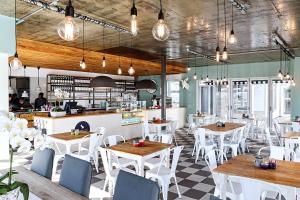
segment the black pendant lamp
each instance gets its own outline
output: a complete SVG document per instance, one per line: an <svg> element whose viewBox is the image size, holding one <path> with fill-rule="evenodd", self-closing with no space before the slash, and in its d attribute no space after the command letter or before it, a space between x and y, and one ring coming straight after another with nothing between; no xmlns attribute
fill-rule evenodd
<svg viewBox="0 0 300 200"><path fill-rule="evenodd" d="M135 6L135 0L133 0L133 2L131 10L131 32L133 36L136 36L138 32L137 31L137 10Z"/></svg>
<svg viewBox="0 0 300 200"><path fill-rule="evenodd" d="M17 15L16 17L17 9L17 5L16 0L15 1L15 47L16 51L14 57L10 62L11 63L9 63L12 70L17 70L21 68L22 67L22 63L19 58L18 56L17 49Z"/></svg>
<svg viewBox="0 0 300 200"><path fill-rule="evenodd" d="M84 57L85 45L85 38L84 37L85 31L84 27L85 29L85 22L84 24L85 20L83 20L83 30L82 45L83 45L82 48L82 52L83 54L81 62L80 60L80 65L81 69L86 69L86 65Z"/></svg>
<svg viewBox="0 0 300 200"><path fill-rule="evenodd" d="M195 65L194 70L195 68L193 78L195 80L197 80L197 75L196 70L197 66L196 63L196 54L195 57Z"/></svg>
<svg viewBox="0 0 300 200"><path fill-rule="evenodd" d="M187 71L189 72L191 69L189 65L189 51L187 51Z"/></svg>
<svg viewBox="0 0 300 200"><path fill-rule="evenodd" d="M105 89L114 88L116 87L115 81L110 77L106 76L98 76L94 78L93 78L90 83L90 87L95 88L101 88Z"/></svg>
<svg viewBox="0 0 300 200"><path fill-rule="evenodd" d="M146 79L144 80L136 81L135 85L135 89L140 90L156 90L157 88L156 83L152 80Z"/></svg>
<svg viewBox="0 0 300 200"><path fill-rule="evenodd" d="M278 79L279 77L282 81L283 78L282 67L282 51L280 47L280 68L278 72Z"/></svg>
<svg viewBox="0 0 300 200"><path fill-rule="evenodd" d="M37 67L38 73L38 85L36 89L37 94L38 93L42 92L40 85L40 67L39 66Z"/></svg>
<svg viewBox="0 0 300 200"><path fill-rule="evenodd" d="M72 5L72 1L70 0L68 2L68 4L65 9L65 19L61 22L59 24L57 28L57 31L60 37L64 40L69 41L73 41L79 37L79 27L75 21L74 18L74 12L75 14L74 8Z"/></svg>
<svg viewBox="0 0 300 200"><path fill-rule="evenodd" d="M27 91L25 89L22 93L21 97L24 98L29 98L29 95ZM24 65L24 77L26 77L26 65Z"/></svg>
<svg viewBox="0 0 300 200"><path fill-rule="evenodd" d="M9 66L10 71L9 80L9 89L8 90L9 94L13 94L14 92L14 90L11 85L12 85L11 82L12 77L11 74L11 67Z"/></svg>
<svg viewBox="0 0 300 200"><path fill-rule="evenodd" d="M219 62L220 60L220 54L219 39L219 0L217 0L217 27L218 25L217 30L217 40L216 55L216 61Z"/></svg>
<svg viewBox="0 0 300 200"><path fill-rule="evenodd" d="M224 13L225 25L224 29L225 28L224 32L225 36L225 45L223 49L222 59L225 60L229 59L228 58L227 48L226 43L227 45L227 24L226 9L226 3L225 1L227 0L224 0Z"/></svg>
<svg viewBox="0 0 300 200"><path fill-rule="evenodd" d="M106 67L106 63L105 52L103 55L102 63L102 67L105 68ZM103 35L102 40L103 50L105 50L105 46L104 33L104 28L105 28L103 25L103 32L102 37Z"/></svg>

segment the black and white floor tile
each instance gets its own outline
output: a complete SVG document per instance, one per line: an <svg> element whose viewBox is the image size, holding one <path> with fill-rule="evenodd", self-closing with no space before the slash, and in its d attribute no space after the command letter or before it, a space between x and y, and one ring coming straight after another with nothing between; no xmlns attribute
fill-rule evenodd
<svg viewBox="0 0 300 200"><path fill-rule="evenodd" d="M209 169L205 163L204 159L199 158L198 162L195 164L195 157L191 157L194 143L194 137L191 135L187 135L186 129L181 129L176 131L176 136L178 145L184 145L184 148L181 154L177 168L177 172L176 174L180 192L183 200L209 200L210 195L214 193L214 182ZM101 159L99 159L100 165L99 173L98 174L94 168L92 183L93 188L102 189L104 184L105 174L101 163ZM266 144L260 141L249 141L250 151L251 154L256 154L259 148L266 145ZM168 199L172 200L175 199L180 199L178 196L175 184L172 182L169 189ZM31 160L31 156L23 158L21 157L17 159L17 165L24 164L30 164ZM62 160L58 167L58 175L61 168ZM103 194L107 195L106 193ZM230 155L227 156L230 157Z"/></svg>

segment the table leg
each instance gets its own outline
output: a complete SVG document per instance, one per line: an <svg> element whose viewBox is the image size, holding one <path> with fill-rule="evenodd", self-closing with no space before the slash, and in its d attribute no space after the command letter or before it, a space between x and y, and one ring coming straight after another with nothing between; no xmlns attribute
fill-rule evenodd
<svg viewBox="0 0 300 200"><path fill-rule="evenodd" d="M219 176L220 180L219 190L220 194L219 194L221 199L222 199L226 200L226 196L227 184L228 176L224 174L216 174ZM218 195L217 193L216 195Z"/></svg>
<svg viewBox="0 0 300 200"><path fill-rule="evenodd" d="M220 163L223 164L224 158L224 136L222 133L220 136Z"/></svg>
<svg viewBox="0 0 300 200"><path fill-rule="evenodd" d="M137 160L139 170L138 168L138 175L144 177L144 161L142 157Z"/></svg>
<svg viewBox="0 0 300 200"><path fill-rule="evenodd" d="M71 144L66 144L66 154L69 154L71 151Z"/></svg>

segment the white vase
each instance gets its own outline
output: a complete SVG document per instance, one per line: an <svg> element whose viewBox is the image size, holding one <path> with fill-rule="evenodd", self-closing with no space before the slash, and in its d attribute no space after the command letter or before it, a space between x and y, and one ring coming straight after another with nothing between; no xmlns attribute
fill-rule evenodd
<svg viewBox="0 0 300 200"><path fill-rule="evenodd" d="M17 189L11 191L4 195L0 195L0 200L17 200L19 199L20 189L21 188L17 188Z"/></svg>
<svg viewBox="0 0 300 200"><path fill-rule="evenodd" d="M0 156L0 161L5 161L9 160L9 133L7 132L0 132L0 153L1 151Z"/></svg>
<svg viewBox="0 0 300 200"><path fill-rule="evenodd" d="M64 117L66 115L66 111L54 112L51 111L50 113L51 117Z"/></svg>

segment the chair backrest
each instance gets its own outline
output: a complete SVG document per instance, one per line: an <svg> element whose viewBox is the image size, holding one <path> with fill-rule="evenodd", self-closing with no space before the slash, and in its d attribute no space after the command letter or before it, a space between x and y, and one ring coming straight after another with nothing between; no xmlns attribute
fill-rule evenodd
<svg viewBox="0 0 300 200"><path fill-rule="evenodd" d="M194 124L194 121L193 114L189 114L188 117L188 123L190 126L193 122Z"/></svg>
<svg viewBox="0 0 300 200"><path fill-rule="evenodd" d="M297 132L300 131L300 126L299 122L292 122L292 127L293 131Z"/></svg>
<svg viewBox="0 0 300 200"><path fill-rule="evenodd" d="M148 200L159 200L160 190L160 189L157 183L153 181L140 176L135 175L131 173L126 172L122 170L120 170L120 171L117 178L114 195L113 196L113 200L141 200L139 199Z"/></svg>
<svg viewBox="0 0 300 200"><path fill-rule="evenodd" d="M99 133L93 133L95 134L91 134L89 140L89 155L93 155L96 150L97 152L97 148L102 144L103 140L103 135L97 134Z"/></svg>
<svg viewBox="0 0 300 200"><path fill-rule="evenodd" d="M216 150L212 149L214 150L209 151L205 156L205 160L208 166L211 171L215 169L216 167L217 169L217 163L216 154Z"/></svg>
<svg viewBox="0 0 300 200"><path fill-rule="evenodd" d="M51 180L52 178L53 161L54 159L55 153L56 152L52 149L47 148L43 150L37 149L36 149L34 154L31 166L31 171L32 171Z"/></svg>
<svg viewBox="0 0 300 200"><path fill-rule="evenodd" d="M239 145L241 143L244 133L244 131L245 127L241 127L238 131L238 141L237 141Z"/></svg>
<svg viewBox="0 0 300 200"><path fill-rule="evenodd" d="M173 140L173 139L172 135L167 134L163 134L162 136L161 134L161 142L164 143L168 144L172 144Z"/></svg>
<svg viewBox="0 0 300 200"><path fill-rule="evenodd" d="M194 135L195 139L195 142L200 143L200 144L202 147L206 145L205 130L206 129L201 128L197 128Z"/></svg>
<svg viewBox="0 0 300 200"><path fill-rule="evenodd" d="M122 142L125 142L125 138L123 136L119 135L110 135L112 136L107 136L103 141L104 145L107 146L107 144L110 146L116 145L118 141L119 138Z"/></svg>
<svg viewBox="0 0 300 200"><path fill-rule="evenodd" d="M106 148L101 147L99 148L100 150L100 154L101 156L104 169L106 175L110 176L111 168L108 160L108 156L107 153L108 153Z"/></svg>
<svg viewBox="0 0 300 200"><path fill-rule="evenodd" d="M272 140L270 132L270 129L269 128L265 128L265 132L267 141L268 142L270 146L274 146Z"/></svg>
<svg viewBox="0 0 300 200"><path fill-rule="evenodd" d="M178 122L179 121L171 121L170 130L172 134L175 134Z"/></svg>
<svg viewBox="0 0 300 200"><path fill-rule="evenodd" d="M209 199L210 200L221 200L221 199L215 196L211 195Z"/></svg>
<svg viewBox="0 0 300 200"><path fill-rule="evenodd" d="M90 163L84 160L70 156L70 155L66 154L64 160L61 173L60 175L59 184L60 185L69 189L70 190L79 194L86 197L89 197L90 188L92 176L92 167Z"/></svg>
<svg viewBox="0 0 300 200"><path fill-rule="evenodd" d="M184 146L178 146L176 147L175 147L172 149L173 153L173 155L171 167L171 173L175 173L176 171L177 166L181 151L183 150Z"/></svg>
<svg viewBox="0 0 300 200"><path fill-rule="evenodd" d="M149 124L147 120L145 120L143 126L144 132L144 136L145 138L148 134L149 136Z"/></svg>

